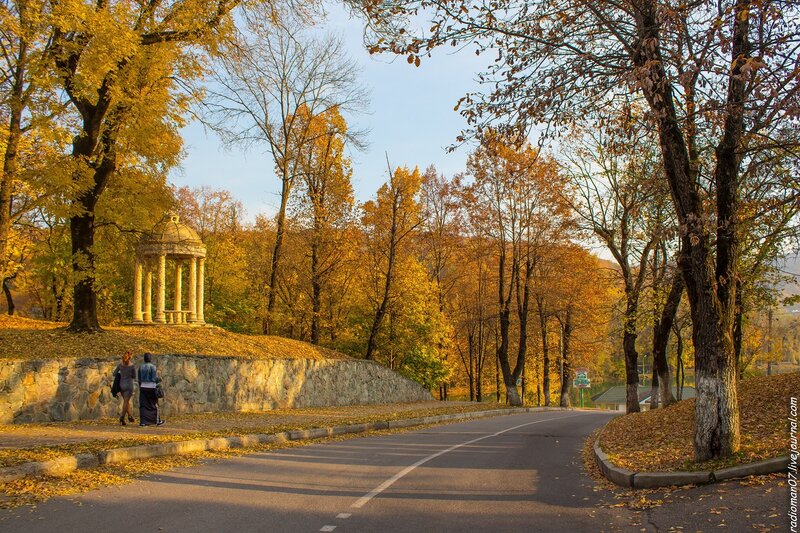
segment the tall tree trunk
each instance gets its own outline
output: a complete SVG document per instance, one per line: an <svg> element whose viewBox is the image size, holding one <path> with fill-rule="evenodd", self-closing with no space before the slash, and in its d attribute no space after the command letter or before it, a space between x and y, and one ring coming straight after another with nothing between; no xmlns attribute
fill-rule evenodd
<svg viewBox="0 0 800 533"><path fill-rule="evenodd" d="M734 8L731 57L732 63L727 96L727 111L724 123L722 139L716 148L716 166L714 176L717 194L716 266L713 278L719 300L717 327L714 332L712 357L696 358L698 396L696 413L695 456L697 461L730 456L740 449L740 434L736 356L733 341L734 320L736 304L736 285L740 243L738 238L740 142L744 129L744 112L745 86L748 82L748 75L743 71L750 53L748 40L750 3L746 0L738 0Z"/></svg>
<svg viewBox="0 0 800 533"><path fill-rule="evenodd" d="M2 289L6 299L7 305L7 313L9 316L13 316L15 312L15 306L9 284L16 276L16 274L13 276L9 276L3 277L2 284Z"/></svg>
<svg viewBox="0 0 800 533"><path fill-rule="evenodd" d="M5 276L9 257L8 243L11 227L11 203L13 183L17 173L18 162L17 157L20 133L14 133L15 128L19 131L19 117L12 117L10 124L10 130L7 137L6 148L4 157L3 174L0 178L0 276Z"/></svg>
<svg viewBox="0 0 800 533"><path fill-rule="evenodd" d="M89 133L85 132L90 129L84 126L84 133L73 142L73 157L89 159L93 157L95 162L92 166L93 179L91 187L81 194L76 202L80 209L80 213L70 218L70 223L73 281L73 316L67 330L73 332L101 332L97 315L97 292L95 286L95 254L94 250L95 228L95 208L112 175L116 172L117 161L115 147L117 134L121 125L120 120L124 110L117 108L107 115L105 129L99 137L101 155L92 154L96 144L92 137L99 132L99 125ZM89 115L89 120L98 123L101 119L98 111Z"/></svg>
<svg viewBox="0 0 800 533"><path fill-rule="evenodd" d="M104 81L98 93L97 103L93 104L83 101L77 105L82 117L81 133L73 139L72 154L73 161L86 165L93 176L89 188L82 192L73 203L77 213L70 218L70 227L73 281L73 317L67 329L71 332L101 332L97 316L97 297L95 284L95 254L94 249L95 227L95 208L111 177L117 170L116 142L126 108L119 105L112 107L113 78L109 74ZM82 181L83 173L79 168L76 172L75 181ZM71 81L66 88L73 89ZM70 93L70 98L76 98Z"/></svg>
<svg viewBox="0 0 800 533"><path fill-rule="evenodd" d="M374 359L374 352L376 348L378 334L380 329L381 323L387 311L390 298L392 283L393 281L398 239L398 215L400 195L396 189L393 193L393 198L389 239L389 247L387 261L387 267L381 301L376 311L371 328L366 351L365 359L370 360Z"/></svg>
<svg viewBox="0 0 800 533"><path fill-rule="evenodd" d="M508 359L510 319L510 309L505 309L501 311L499 319L500 339L500 344L498 348L498 359L506 391L507 402L513 406L519 406L521 403L515 380L512 373Z"/></svg>
<svg viewBox="0 0 800 533"><path fill-rule="evenodd" d="M741 355L743 338L743 328L744 314L743 305L742 284L741 279L737 278L736 283L735 309L733 338L737 373L737 379L743 379L745 370Z"/></svg>
<svg viewBox="0 0 800 533"><path fill-rule="evenodd" d="M672 329L684 288L684 281L680 272L676 272L673 277L669 293L660 317L655 326L653 340L654 382L654 387L657 379L660 386L658 393L663 408L675 402L675 398L671 392L669 364L667 358L667 350L670 333Z"/></svg>
<svg viewBox="0 0 800 533"><path fill-rule="evenodd" d="M321 282L319 270L318 243L315 235L312 243L311 256L312 311L311 324L311 344L318 345L320 341L321 296Z"/></svg>
<svg viewBox="0 0 800 533"><path fill-rule="evenodd" d="M530 303L530 279L532 271L532 265L529 259L526 263L524 275L522 283L517 282L519 331L518 356L512 376L514 383L521 377L523 387L522 392L521 405L524 401L525 395L525 382L524 373L527 356L527 337L528 339L527 325ZM521 299L518 295L521 288L522 294Z"/></svg>
<svg viewBox="0 0 800 533"><path fill-rule="evenodd" d="M377 342L377 336L379 332L381 324L386 313L388 306L391 287L391 282L393 274L393 253L390 253L389 264L385 280L383 293L381 301L376 311L371 328L366 351L365 359L369 360L373 360Z"/></svg>
<svg viewBox="0 0 800 533"><path fill-rule="evenodd" d="M13 82L7 98L8 102L8 129L5 141L5 149L3 163L3 173L0 177L0 278L7 275L6 269L8 264L8 241L10 236L12 208L11 201L12 197L13 183L17 176L19 165L19 145L22 135L22 116L25 105L23 101L24 97L25 78L26 70L24 65L27 60L27 46L25 39L21 39L16 60L17 66L13 73Z"/></svg>
<svg viewBox="0 0 800 533"><path fill-rule="evenodd" d="M681 401L682 399L684 383L684 368L682 354L683 356L683 341L681 333L677 328L673 328L676 336L676 397L677 401Z"/></svg>
<svg viewBox="0 0 800 533"><path fill-rule="evenodd" d="M507 257L504 247L500 253L498 264L498 288L499 330L500 340L497 350L497 355L506 391L506 401L513 406L520 406L521 402L508 357L509 346L511 303L514 292L515 278L517 265L516 260L512 259L511 275L509 277L509 287L507 295L505 289L505 272Z"/></svg>
<svg viewBox="0 0 800 533"><path fill-rule="evenodd" d="M478 295L479 299L478 306L478 333L477 354L475 378L476 384L476 401L481 402L483 398L482 389L482 377L486 353L486 340L484 316L483 297L483 278L481 273L479 273L478 286Z"/></svg>
<svg viewBox="0 0 800 533"><path fill-rule="evenodd" d="M479 403L483 401L482 386L480 379L476 382L476 393L475 400Z"/></svg>
<svg viewBox="0 0 800 533"><path fill-rule="evenodd" d="M56 322L60 322L63 321L64 304L64 299L66 292L66 284L59 289L58 285L58 281L55 275L51 275L51 291L54 303L54 308L51 307L51 315L50 319Z"/></svg>
<svg viewBox="0 0 800 533"><path fill-rule="evenodd" d="M475 343L474 334L470 333L468 337L468 365L469 397L470 401L474 401L475 397L475 384L474 361Z"/></svg>
<svg viewBox="0 0 800 533"><path fill-rule="evenodd" d="M650 409L657 409L659 404L659 374L654 360L652 371L651 385L650 402Z"/></svg>
<svg viewBox="0 0 800 533"><path fill-rule="evenodd" d="M542 383L542 393L544 397L544 406L550 406L550 395L549 354L547 332L547 318L545 306L543 299L540 296L537 300L537 304L539 317L542 342L542 359L543 363L542 374L543 378Z"/></svg>
<svg viewBox="0 0 800 533"><path fill-rule="evenodd" d="M69 331L78 332L95 332L100 330L97 314L97 304L96 291L94 285L95 278L94 267L95 260L94 249L94 216L93 209L81 215L70 217L71 248L72 254L72 269L75 280L73 287L73 316L68 328Z"/></svg>
<svg viewBox="0 0 800 533"><path fill-rule="evenodd" d="M266 335L273 335L273 314L276 302L277 293L276 288L277 281L281 261L282 245L285 232L285 226L286 212L289 195L292 187L292 180L287 177L289 170L285 170L282 182L280 207L276 217L276 235L271 258L271 267L267 291L267 307L265 315L262 321L262 333Z"/></svg>
<svg viewBox="0 0 800 533"><path fill-rule="evenodd" d="M749 56L749 3L745 0L738 0L734 7L731 46L731 69L728 75L728 93L724 107L725 115L721 139L716 149L716 166L714 172L717 211L716 260L714 265L711 238L698 185L692 178L688 151L674 103L671 86L661 57L659 16L656 5L644 3L636 13L637 37L633 57L641 80L640 85L657 121L665 171L682 231L682 270L692 313L697 395L694 444L696 461L729 456L739 449L740 443L735 354L733 343L733 315L738 245L736 234L739 186L738 174L739 158L739 143L742 137L745 86L749 77L743 70Z"/></svg>
<svg viewBox="0 0 800 533"><path fill-rule="evenodd" d="M495 343L496 347L495 352L495 375L496 395L496 399L497 403L500 403L501 394L500 389L499 356L499 350L498 333L496 329L495 334Z"/></svg>
<svg viewBox="0 0 800 533"><path fill-rule="evenodd" d="M571 383L570 374L571 370L570 357L570 344L572 329L572 311L571 307L567 307L563 330L562 363L561 390L560 407L570 407L570 391Z"/></svg>
<svg viewBox="0 0 800 533"><path fill-rule="evenodd" d="M626 290L627 296L626 308L624 317L623 352L624 353L626 376L626 413L640 412L640 408L638 396L639 377L638 376L638 354L636 348L636 341L637 337L636 326L636 317L638 310L638 299Z"/></svg>

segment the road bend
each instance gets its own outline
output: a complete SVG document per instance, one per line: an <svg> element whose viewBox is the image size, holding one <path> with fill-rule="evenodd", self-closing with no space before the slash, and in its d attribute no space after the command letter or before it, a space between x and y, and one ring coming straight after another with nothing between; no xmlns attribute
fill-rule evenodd
<svg viewBox="0 0 800 533"><path fill-rule="evenodd" d="M642 526L623 509L597 505L601 502L583 471L580 450L587 434L610 419L608 413L585 411L550 411L482 419L397 434L351 439L225 459L198 466L148 476L128 485L109 487L68 498L56 498L32 508L28 507L0 511L0 530L7 533L68 532L74 531L159 532L207 531L212 532L473 532L477 531L566 532L640 531Z"/></svg>

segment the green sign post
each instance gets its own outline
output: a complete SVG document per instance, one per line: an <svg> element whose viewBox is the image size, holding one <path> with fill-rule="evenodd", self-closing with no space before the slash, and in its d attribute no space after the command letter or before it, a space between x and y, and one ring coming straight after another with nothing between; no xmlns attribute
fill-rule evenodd
<svg viewBox="0 0 800 533"><path fill-rule="evenodd" d="M574 386L579 389L580 393L580 405L583 409L583 389L590 388L591 382L588 376L588 368L575 368L576 376L573 382Z"/></svg>

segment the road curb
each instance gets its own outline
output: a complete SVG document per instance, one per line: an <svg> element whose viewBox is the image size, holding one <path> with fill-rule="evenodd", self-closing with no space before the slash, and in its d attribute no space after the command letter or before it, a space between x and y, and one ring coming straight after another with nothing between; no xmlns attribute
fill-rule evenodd
<svg viewBox="0 0 800 533"><path fill-rule="evenodd" d="M606 479L622 487L638 489L653 488L672 486L697 485L719 482L731 479L781 472L788 468L789 456L784 456L748 464L735 466L717 470L705 471L647 472L635 472L615 466L600 447L599 438L595 440L593 447L595 459L598 466Z"/></svg>
<svg viewBox="0 0 800 533"><path fill-rule="evenodd" d="M61 457L47 461L31 462L9 467L0 468L0 482L7 482L22 478L43 475L60 477L79 469L85 469L108 464L120 464L134 460L171 455L181 455L206 451L215 451L233 448L245 448L271 443L314 439L379 430L409 427L452 421L458 421L495 416L537 412L571 410L571 408L551 407L541 407L524 408L498 409L406 419L379 421L367 423L297 430L272 434L255 434L207 439L196 439L105 450L101 451L96 454L82 454Z"/></svg>

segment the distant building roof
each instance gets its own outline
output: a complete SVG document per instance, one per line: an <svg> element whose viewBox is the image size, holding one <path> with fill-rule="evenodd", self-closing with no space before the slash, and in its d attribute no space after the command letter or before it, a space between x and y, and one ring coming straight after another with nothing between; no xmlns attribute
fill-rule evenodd
<svg viewBox="0 0 800 533"><path fill-rule="evenodd" d="M697 397L696 396L694 387L688 386L684 386L682 392L682 400L689 399ZM650 390L648 390L648 393L645 398L641 399L640 398L640 402L645 401L649 401L650 397L651 397ZM673 385L672 390L673 396L677 396L677 388Z"/></svg>
<svg viewBox="0 0 800 533"><path fill-rule="evenodd" d="M622 404L626 403L626 387L621 385L613 386L601 393L596 395L591 398L594 403L612 404ZM651 386L638 386L638 401L641 402L649 399L651 394ZM695 398L695 389L686 385L683 389L683 399ZM677 395L677 389L673 385L672 389L673 395Z"/></svg>

